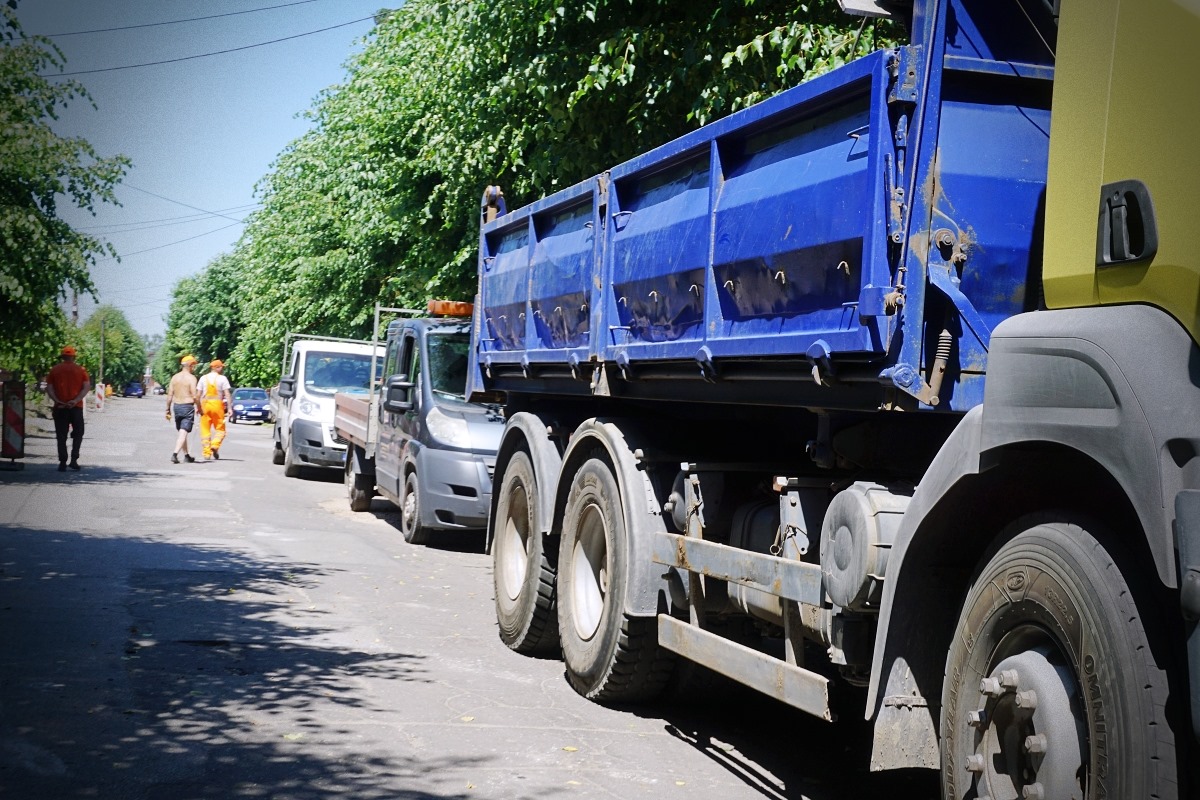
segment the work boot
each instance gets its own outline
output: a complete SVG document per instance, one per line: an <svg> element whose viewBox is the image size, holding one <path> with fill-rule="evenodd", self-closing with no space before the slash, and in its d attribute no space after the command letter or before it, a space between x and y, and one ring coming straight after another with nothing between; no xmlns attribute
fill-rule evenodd
<svg viewBox="0 0 1200 800"><path fill-rule="evenodd" d="M63 472L65 472L67 467L65 462L60 462L58 466L58 471Z"/></svg>
<svg viewBox="0 0 1200 800"><path fill-rule="evenodd" d="M213 459L218 460L219 460L219 451L215 449L214 448L212 455Z"/></svg>
<svg viewBox="0 0 1200 800"><path fill-rule="evenodd" d="M171 458L171 463L176 464L180 463L179 462L178 454L176 453L172 453Z"/></svg>
<svg viewBox="0 0 1200 800"><path fill-rule="evenodd" d="M70 469L76 471L80 470L80 466L76 460L72 460L69 465Z"/></svg>
<svg viewBox="0 0 1200 800"><path fill-rule="evenodd" d="M185 454L184 459L186 463L193 463L197 460L189 454Z"/></svg>

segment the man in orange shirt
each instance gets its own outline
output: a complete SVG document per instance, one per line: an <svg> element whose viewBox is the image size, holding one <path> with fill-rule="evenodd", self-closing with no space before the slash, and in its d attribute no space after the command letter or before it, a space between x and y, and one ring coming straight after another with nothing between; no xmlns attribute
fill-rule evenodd
<svg viewBox="0 0 1200 800"><path fill-rule="evenodd" d="M69 345L62 348L59 363L52 368L46 377L47 393L53 405L52 412L55 428L59 461L58 471L67 470L67 449L66 442L69 430L72 441L69 467L73 470L79 470L78 458L84 431L84 400L91 388L90 377L83 367L75 363L76 349Z"/></svg>

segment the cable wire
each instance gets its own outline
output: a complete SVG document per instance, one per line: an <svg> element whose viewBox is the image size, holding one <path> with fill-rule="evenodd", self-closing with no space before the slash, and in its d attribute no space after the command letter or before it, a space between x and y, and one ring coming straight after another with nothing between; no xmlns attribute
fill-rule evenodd
<svg viewBox="0 0 1200 800"><path fill-rule="evenodd" d="M193 236L166 243L165 244L127 253L119 253L118 257L123 259L131 256L162 249L209 235L244 223L240 221L235 221L233 223ZM102 259L98 259L96 263L100 263L113 260L112 258L106 258Z"/></svg>
<svg viewBox="0 0 1200 800"><path fill-rule="evenodd" d="M216 212L208 212L182 216L148 220L137 220L129 222L113 223L91 226L76 226L76 230L86 232L94 232L98 234L118 234L148 230L156 228L190 224L196 222L207 221L216 215L226 212L235 213L247 213L260 207L258 203L222 209Z"/></svg>
<svg viewBox="0 0 1200 800"><path fill-rule="evenodd" d="M259 12L316 2L319 0L298 0L294 2L260 8L211 15L184 19L91 30L55 33L41 35L47 38L58 38L71 36L121 31L186 23Z"/></svg>
<svg viewBox="0 0 1200 800"><path fill-rule="evenodd" d="M208 215L219 217L230 220L237 223L242 223L245 221L222 213L212 211L191 205L157 193L137 187L127 182L123 182L119 185L189 209Z"/></svg>
<svg viewBox="0 0 1200 800"><path fill-rule="evenodd" d="M45 78L55 78L108 72L169 64L247 50L292 40L348 26L369 20L373 20L375 16L369 16L348 22L290 36L249 45L172 59L111 67L48 74L38 76Z"/></svg>

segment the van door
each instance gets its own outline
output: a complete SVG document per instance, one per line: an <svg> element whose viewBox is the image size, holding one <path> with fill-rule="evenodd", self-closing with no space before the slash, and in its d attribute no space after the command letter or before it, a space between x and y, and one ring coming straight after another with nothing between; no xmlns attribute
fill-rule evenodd
<svg viewBox="0 0 1200 800"><path fill-rule="evenodd" d="M400 415L386 410L383 403L386 396L386 385L389 378L402 373L403 356L402 352L406 339L402 334L389 338L383 366L383 379L380 391L377 411L379 420L376 449L376 485L385 495L397 500L399 495L399 485L400 443L396 433Z"/></svg>
<svg viewBox="0 0 1200 800"><path fill-rule="evenodd" d="M399 461L412 460L415 456L411 449L419 442L416 438L419 433L422 416L422 362L420 341L415 330L405 330L404 343L401 350L401 371L413 385L409 392L410 408L402 414L397 415L396 435ZM403 486L404 481L401 473L399 484Z"/></svg>

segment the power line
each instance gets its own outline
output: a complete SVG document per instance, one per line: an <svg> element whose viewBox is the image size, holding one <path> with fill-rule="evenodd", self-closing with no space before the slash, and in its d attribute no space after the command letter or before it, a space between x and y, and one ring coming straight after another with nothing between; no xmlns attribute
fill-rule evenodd
<svg viewBox="0 0 1200 800"><path fill-rule="evenodd" d="M174 204L205 214L219 217L230 220L237 223L243 223L243 220L228 216L222 213L212 211L191 205L157 193L137 187L127 182L122 182L120 185Z"/></svg>
<svg viewBox="0 0 1200 800"><path fill-rule="evenodd" d="M164 227L191 224L197 222L210 220L216 212L212 213L197 214L159 220L148 220L79 227L75 230L93 232L99 235L111 235L149 230ZM222 209L229 212L248 212L258 208L258 203L246 206Z"/></svg>
<svg viewBox="0 0 1200 800"><path fill-rule="evenodd" d="M165 288L173 285L179 281L177 280L169 283L121 289L110 289L104 290L104 294L107 295L131 292L140 292L152 289Z"/></svg>
<svg viewBox="0 0 1200 800"><path fill-rule="evenodd" d="M236 221L228 225L224 226L193 236L171 242L161 245L127 253L119 254L119 258L123 258L161 249L203 237L244 223L240 221ZM98 262L103 261L112 260L112 259L99 259Z"/></svg>
<svg viewBox="0 0 1200 800"><path fill-rule="evenodd" d="M184 19L101 29L45 34L41 34L47 38L56 38L80 35L113 32L186 23L266 11L315 2L319 0L297 0L299 1L266 7Z"/></svg>
<svg viewBox="0 0 1200 800"><path fill-rule="evenodd" d="M171 59L112 67L59 73L39 76L47 78L54 78L107 72L168 64L242 51L292 40L348 26L369 20L373 20L375 16L369 16L348 22L286 37L239 47Z"/></svg>

